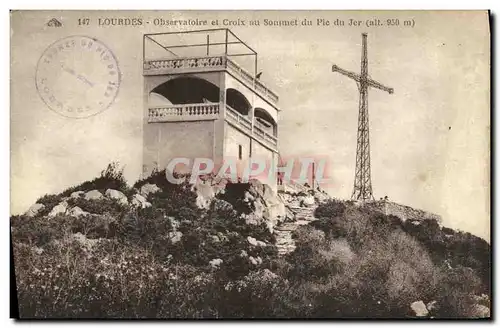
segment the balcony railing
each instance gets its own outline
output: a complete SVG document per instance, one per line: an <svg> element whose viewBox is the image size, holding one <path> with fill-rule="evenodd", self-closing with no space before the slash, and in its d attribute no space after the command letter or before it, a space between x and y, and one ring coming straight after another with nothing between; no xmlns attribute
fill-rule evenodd
<svg viewBox="0 0 500 328"><path fill-rule="evenodd" d="M250 134L251 132L251 121L232 108L230 106L226 105L226 116L228 120L229 121L236 125L240 127L246 132Z"/></svg>
<svg viewBox="0 0 500 328"><path fill-rule="evenodd" d="M173 73L179 73L198 72L220 70L227 70L233 73L239 77L252 88L265 98L276 104L279 99L277 95L257 79L254 79L253 75L248 72L226 56L208 56L204 57L192 57L167 59L149 60L144 62L144 75L153 75Z"/></svg>
<svg viewBox="0 0 500 328"><path fill-rule="evenodd" d="M148 122L152 123L157 122L180 121L212 120L217 119L219 115L219 103L200 103L198 104L189 104L173 105L161 107L155 107L149 108L148 117Z"/></svg>
<svg viewBox="0 0 500 328"><path fill-rule="evenodd" d="M236 125L246 132L250 134L252 130L251 121L232 108L226 104L226 116L228 121ZM262 124L255 121L254 124L254 135L261 141L275 148L277 147L277 138L274 136L268 133L261 128Z"/></svg>
<svg viewBox="0 0 500 328"><path fill-rule="evenodd" d="M277 144L277 138L264 130L258 125L261 123L255 122L254 129L254 133L259 137L263 139L267 142L274 146L278 145Z"/></svg>
<svg viewBox="0 0 500 328"><path fill-rule="evenodd" d="M167 122L190 121L213 120L218 119L220 112L220 107L219 103L199 103L195 104L187 104L173 105L158 107L150 107L148 110L148 123ZM252 135L252 124L249 119L226 104L226 120L231 123L248 135ZM255 120L253 130L253 134L258 140L275 149L277 148L277 137L265 131L264 126Z"/></svg>

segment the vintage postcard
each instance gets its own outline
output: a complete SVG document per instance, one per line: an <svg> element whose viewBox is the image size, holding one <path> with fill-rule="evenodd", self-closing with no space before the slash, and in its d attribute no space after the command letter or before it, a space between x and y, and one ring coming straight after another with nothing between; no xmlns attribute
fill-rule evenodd
<svg viewBox="0 0 500 328"><path fill-rule="evenodd" d="M490 166L490 12L482 11L12 11L11 15L10 99L11 195L11 316L22 319L83 318L227 319L236 318L377 318L410 319L491 318Z"/></svg>

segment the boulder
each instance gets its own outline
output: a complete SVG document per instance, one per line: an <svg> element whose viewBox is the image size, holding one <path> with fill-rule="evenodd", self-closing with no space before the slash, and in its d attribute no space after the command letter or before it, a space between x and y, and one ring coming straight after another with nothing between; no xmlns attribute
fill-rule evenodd
<svg viewBox="0 0 500 328"><path fill-rule="evenodd" d="M475 304L471 307L470 312L470 317L479 318L489 318L490 316L490 310L487 306L479 304Z"/></svg>
<svg viewBox="0 0 500 328"><path fill-rule="evenodd" d="M426 307L429 312L437 311L438 307L437 301L433 300L435 301L432 301L428 303L427 303Z"/></svg>
<svg viewBox="0 0 500 328"><path fill-rule="evenodd" d="M490 304L489 296L485 294L481 294L483 295L473 295L472 297L475 302L480 304L484 304L485 305Z"/></svg>
<svg viewBox="0 0 500 328"><path fill-rule="evenodd" d="M177 230L180 226L180 222L175 219L175 217L169 216L167 218L170 222L172 226L172 228L174 231L178 231Z"/></svg>
<svg viewBox="0 0 500 328"><path fill-rule="evenodd" d="M243 202L248 203L252 202L256 199L255 198L249 191L246 191L244 195L244 197Z"/></svg>
<svg viewBox="0 0 500 328"><path fill-rule="evenodd" d="M97 190L92 190L85 193L84 198L87 200L95 200L104 198L104 197L101 192L100 192Z"/></svg>
<svg viewBox="0 0 500 328"><path fill-rule="evenodd" d="M306 195L308 196L302 196L298 199L300 199L300 206L305 207L311 207L315 205L316 204L314 196L310 195Z"/></svg>
<svg viewBox="0 0 500 328"><path fill-rule="evenodd" d="M253 246L255 246L264 247L268 245L265 242L257 240L254 238L250 236L248 236L247 239L248 243Z"/></svg>
<svg viewBox="0 0 500 328"><path fill-rule="evenodd" d="M140 188L139 192L142 196L147 197L149 194L154 193L161 191L161 189L157 186L155 184L151 184L147 183Z"/></svg>
<svg viewBox="0 0 500 328"><path fill-rule="evenodd" d="M183 233L179 231L169 232L169 237L172 243L175 244L180 241L183 235Z"/></svg>
<svg viewBox="0 0 500 328"><path fill-rule="evenodd" d="M132 206L139 208L146 208L152 206L152 204L147 201L145 197L140 194L135 194L132 198L131 202Z"/></svg>
<svg viewBox="0 0 500 328"><path fill-rule="evenodd" d="M71 192L70 198L78 198L84 196L85 193L82 191L76 191L72 193Z"/></svg>
<svg viewBox="0 0 500 328"><path fill-rule="evenodd" d="M214 189L210 183L210 181L205 181L207 182L201 182L196 184L192 186L192 190L197 193L195 194L197 195L196 202L197 207L201 209L207 209L211 206L210 205L216 194Z"/></svg>
<svg viewBox="0 0 500 328"><path fill-rule="evenodd" d="M44 249L35 246L34 248L33 246L33 250L37 255L41 255L44 251Z"/></svg>
<svg viewBox="0 0 500 328"><path fill-rule="evenodd" d="M317 204L318 203L322 203L332 198L327 194L321 191L316 191L314 194L314 198Z"/></svg>
<svg viewBox="0 0 500 328"><path fill-rule="evenodd" d="M248 258L251 264L256 265L258 264L255 258L251 256Z"/></svg>
<svg viewBox="0 0 500 328"><path fill-rule="evenodd" d="M80 244L88 249L92 248L99 240L97 239L90 239L88 238L84 235L79 232L72 235L72 238L80 243Z"/></svg>
<svg viewBox="0 0 500 328"><path fill-rule="evenodd" d="M249 181L250 187L248 191L250 195L246 196L245 199L251 200L252 195L254 199L253 201L256 211L249 221L255 224L259 224L265 221L270 231L279 222L283 221L286 216L286 208L281 198L273 191L269 185L263 184L254 178Z"/></svg>
<svg viewBox="0 0 500 328"><path fill-rule="evenodd" d="M255 225L260 225L265 220L264 218L264 214L265 208L261 200L257 198L257 200L253 202L253 210L251 213L245 214L244 213L240 216L244 219L246 224Z"/></svg>
<svg viewBox="0 0 500 328"><path fill-rule="evenodd" d="M37 215L41 210L45 208L45 206L44 204L36 203L32 205L25 214L25 215L29 217L33 217Z"/></svg>
<svg viewBox="0 0 500 328"><path fill-rule="evenodd" d="M219 268L220 266L223 262L223 260L219 258L215 259L213 259L209 262L210 266L212 266L214 268Z"/></svg>
<svg viewBox="0 0 500 328"><path fill-rule="evenodd" d="M424 302L422 301L417 301L412 303L411 304L410 306L413 311L414 315L415 316L420 317L424 317L428 315L429 313Z"/></svg>
<svg viewBox="0 0 500 328"><path fill-rule="evenodd" d="M228 237L221 232L217 232L217 236L221 242L225 242L229 241Z"/></svg>
<svg viewBox="0 0 500 328"><path fill-rule="evenodd" d="M67 202L64 201L60 203L53 208L47 216L51 218L56 216L59 214L65 214L68 208L68 206Z"/></svg>
<svg viewBox="0 0 500 328"><path fill-rule="evenodd" d="M251 264L252 263L254 265L258 265L262 264L262 258L258 256L258 257L249 256L248 258Z"/></svg>
<svg viewBox="0 0 500 328"><path fill-rule="evenodd" d="M116 200L121 204L124 205L128 205L128 201L126 196L120 191L112 189L107 189L105 193L106 197Z"/></svg>
<svg viewBox="0 0 500 328"><path fill-rule="evenodd" d="M68 214L75 217L81 216L90 215L90 213L82 210L80 207L76 206L69 210Z"/></svg>

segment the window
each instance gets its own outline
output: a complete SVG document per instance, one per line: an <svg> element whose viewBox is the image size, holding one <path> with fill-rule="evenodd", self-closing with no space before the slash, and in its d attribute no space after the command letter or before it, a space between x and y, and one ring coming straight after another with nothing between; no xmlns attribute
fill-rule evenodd
<svg viewBox="0 0 500 328"><path fill-rule="evenodd" d="M242 158L242 145L238 145L238 157L240 161Z"/></svg>

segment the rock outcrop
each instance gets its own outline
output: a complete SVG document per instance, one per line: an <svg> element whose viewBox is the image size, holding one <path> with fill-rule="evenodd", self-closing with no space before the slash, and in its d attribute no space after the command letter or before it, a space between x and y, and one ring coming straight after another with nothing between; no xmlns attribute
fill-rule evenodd
<svg viewBox="0 0 500 328"><path fill-rule="evenodd" d="M36 203L32 205L25 214L28 217L34 217L40 213L40 211L44 209L45 207L45 205L37 203Z"/></svg>
<svg viewBox="0 0 500 328"><path fill-rule="evenodd" d="M424 317L428 316L429 312L424 302L422 301L417 301L412 303L411 303L410 307L413 312L413 315L417 317Z"/></svg>
<svg viewBox="0 0 500 328"><path fill-rule="evenodd" d="M247 204L253 209L251 213L242 215L247 224L257 225L263 223L267 225L269 231L273 232L276 225L280 222L285 220L286 214L286 210L285 205L276 192L272 190L270 186L263 184L257 180L250 180L248 184L249 185L248 189L244 194L243 202Z"/></svg>
<svg viewBox="0 0 500 328"><path fill-rule="evenodd" d="M111 199L117 200L119 204L126 205L128 204L128 200L126 196L120 191L112 189L107 189L105 193L105 196Z"/></svg>
<svg viewBox="0 0 500 328"><path fill-rule="evenodd" d="M65 214L68 209L68 203L65 201L64 201L53 207L51 211L49 212L48 217L51 218L56 216L59 214Z"/></svg>
<svg viewBox="0 0 500 328"><path fill-rule="evenodd" d="M157 186L155 184L151 184L147 183L148 184L144 184L140 189L139 192L142 196L147 197L149 194L154 193L161 191L161 189Z"/></svg>
<svg viewBox="0 0 500 328"><path fill-rule="evenodd" d="M247 239L248 243L253 246L262 247L264 247L268 245L265 242L261 241L260 241L250 236L248 236Z"/></svg>
<svg viewBox="0 0 500 328"><path fill-rule="evenodd" d="M140 194L136 194L132 197L131 204L132 206L138 208L146 208L152 206L152 204L147 201L145 197Z"/></svg>
<svg viewBox="0 0 500 328"><path fill-rule="evenodd" d="M78 198L84 196L85 192L83 191L76 191L72 193L71 192L70 198Z"/></svg>
<svg viewBox="0 0 500 328"><path fill-rule="evenodd" d="M82 210L80 207L76 206L74 207L72 207L68 212L69 215L77 217L80 216L90 215L91 214L87 212Z"/></svg>
<svg viewBox="0 0 500 328"><path fill-rule="evenodd" d="M214 267L212 268L216 268L220 267L220 266L223 262L223 260L219 258L215 259L214 259L209 262L210 266Z"/></svg>
<svg viewBox="0 0 500 328"><path fill-rule="evenodd" d="M479 304L474 304L470 310L470 317L479 318L489 318L490 316L490 310L487 306Z"/></svg>
<svg viewBox="0 0 500 328"><path fill-rule="evenodd" d="M169 234L170 242L171 240L172 244L176 244L177 242L181 241L181 239L183 235L183 233L179 231L172 231L174 232L170 232Z"/></svg>
<svg viewBox="0 0 500 328"><path fill-rule="evenodd" d="M101 192L100 192L97 190L92 190L90 191L89 191L84 194L84 198L87 200L92 200L103 199L104 197Z"/></svg>
<svg viewBox="0 0 500 328"><path fill-rule="evenodd" d="M207 209L209 208L212 201L216 195L216 191L211 184L210 181L204 181L206 182L201 182L192 186L192 190L196 192L197 195L196 202L197 207L201 209Z"/></svg>

